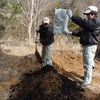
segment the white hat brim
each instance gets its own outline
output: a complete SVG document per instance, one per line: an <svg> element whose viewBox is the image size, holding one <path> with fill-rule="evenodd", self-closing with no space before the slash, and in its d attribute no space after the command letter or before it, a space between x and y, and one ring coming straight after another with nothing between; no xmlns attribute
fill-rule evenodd
<svg viewBox="0 0 100 100"><path fill-rule="evenodd" d="M87 10L82 14L87 14L91 12L91 10Z"/></svg>
<svg viewBox="0 0 100 100"><path fill-rule="evenodd" d="M45 20L47 21L43 21L43 23L45 23L49 24L49 21Z"/></svg>

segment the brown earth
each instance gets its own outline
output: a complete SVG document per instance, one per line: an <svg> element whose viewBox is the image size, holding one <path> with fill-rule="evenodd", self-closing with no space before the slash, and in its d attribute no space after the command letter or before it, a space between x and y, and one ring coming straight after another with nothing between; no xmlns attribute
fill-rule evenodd
<svg viewBox="0 0 100 100"><path fill-rule="evenodd" d="M34 53L35 48L34 44L30 46L28 45L23 45L19 44L15 45L11 44L10 45L6 44L1 44L0 47L0 82L0 100L99 100L100 98L100 70L99 65L100 67L100 63L96 58L95 60L95 64L96 66L93 72L93 78L92 83L90 87L85 89L80 88L79 84L83 81L81 77L82 75L83 77L82 57L82 53L80 50L76 52L68 49L64 50L53 50L52 58L53 60L53 66L46 66L46 67L42 69L41 66L41 65L36 58L35 54Z"/></svg>

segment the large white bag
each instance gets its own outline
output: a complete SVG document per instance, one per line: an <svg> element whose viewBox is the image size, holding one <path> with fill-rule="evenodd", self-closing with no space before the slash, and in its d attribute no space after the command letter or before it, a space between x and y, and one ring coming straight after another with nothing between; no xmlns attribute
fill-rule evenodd
<svg viewBox="0 0 100 100"><path fill-rule="evenodd" d="M60 9L55 8L54 22L53 31L54 34L62 34L63 33L68 34L69 33L68 26L68 22L69 18L66 12L68 11L65 9L58 8Z"/></svg>

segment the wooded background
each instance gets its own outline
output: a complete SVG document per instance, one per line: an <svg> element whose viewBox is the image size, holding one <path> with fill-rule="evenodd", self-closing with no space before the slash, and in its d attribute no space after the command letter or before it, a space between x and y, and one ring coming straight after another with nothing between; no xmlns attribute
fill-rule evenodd
<svg viewBox="0 0 100 100"><path fill-rule="evenodd" d="M13 41L11 40L19 41L23 41L27 40L30 42L28 43L34 42L36 36L35 29L41 24L43 17L48 16L50 18L51 22L50 24L53 26L54 10L55 8L72 9L72 11L74 15L78 15L84 18L84 17L83 13L86 8L90 5L94 5L98 7L99 10L100 0L0 0L0 39L3 41ZM72 30L78 30L79 28L79 27L69 20L69 29Z"/></svg>

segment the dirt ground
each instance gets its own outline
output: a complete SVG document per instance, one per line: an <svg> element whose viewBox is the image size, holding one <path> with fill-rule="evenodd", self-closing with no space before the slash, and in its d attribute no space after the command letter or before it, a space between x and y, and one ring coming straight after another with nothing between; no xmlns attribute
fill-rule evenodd
<svg viewBox="0 0 100 100"><path fill-rule="evenodd" d="M99 62L96 58L95 61L95 68L93 72L93 78L91 86L85 89L80 88L79 84L83 81L81 77L82 75L83 77L82 55L82 51L80 50L77 51L77 52L70 49L58 50L53 50L52 58L53 60L53 66L46 66L46 67L42 69L41 66L41 65L38 61L34 53L35 51L35 46L34 44L30 46L29 45L15 44L8 43L8 44L1 43L0 48L0 100L100 100L100 60Z"/></svg>

